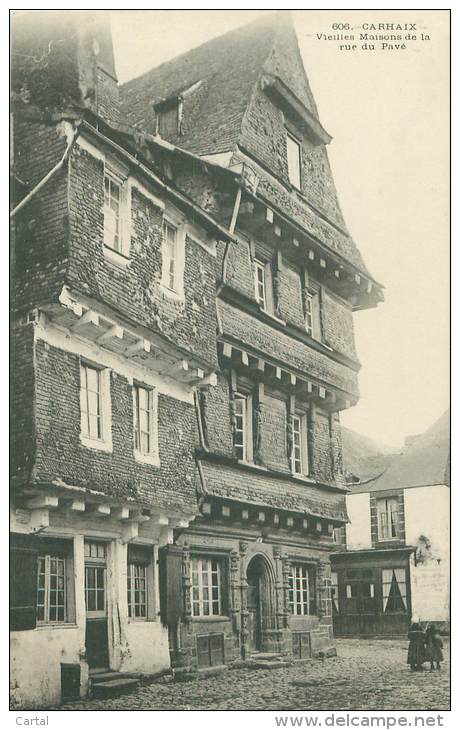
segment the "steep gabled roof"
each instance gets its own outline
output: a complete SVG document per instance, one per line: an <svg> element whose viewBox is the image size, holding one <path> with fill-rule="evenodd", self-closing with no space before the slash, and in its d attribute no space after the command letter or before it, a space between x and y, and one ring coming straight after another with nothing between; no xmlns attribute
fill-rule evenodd
<svg viewBox="0 0 460 730"><path fill-rule="evenodd" d="M254 85L259 77L262 67L272 48L275 34L275 24L272 15L231 31L164 63L122 86L120 90L125 119L130 124L151 133L155 133L153 105L177 95L197 82L201 82L195 93L200 97L185 131L180 137L180 146L200 154L215 153L232 150L238 139L244 114L250 99Z"/></svg>
<svg viewBox="0 0 460 730"><path fill-rule="evenodd" d="M402 453L395 456L387 470L378 478L366 485L358 484L350 490L354 493L366 491L373 492L391 489L445 484L450 486L450 411L448 410L423 434L407 438L406 445Z"/></svg>

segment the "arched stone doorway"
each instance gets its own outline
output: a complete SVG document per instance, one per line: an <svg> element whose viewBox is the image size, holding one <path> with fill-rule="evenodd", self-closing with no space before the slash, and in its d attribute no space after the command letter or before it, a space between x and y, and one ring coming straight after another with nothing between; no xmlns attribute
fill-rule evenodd
<svg viewBox="0 0 460 730"><path fill-rule="evenodd" d="M271 638L275 626L274 589L274 579L272 569L268 561L264 556L259 554L253 557L247 566L247 593L248 625L248 651L263 651L270 648Z"/></svg>

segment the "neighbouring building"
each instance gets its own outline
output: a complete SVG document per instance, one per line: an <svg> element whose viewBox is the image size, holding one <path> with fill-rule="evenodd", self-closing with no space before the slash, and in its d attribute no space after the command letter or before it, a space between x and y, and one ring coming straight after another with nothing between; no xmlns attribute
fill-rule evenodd
<svg viewBox="0 0 460 730"><path fill-rule="evenodd" d="M331 139L320 123L289 16L281 14L233 31L118 87L107 15L25 12L13 22L12 178L14 183L12 225L11 693L14 707L41 706L94 691L121 674L157 673L171 667L201 669L247 659L257 651L300 657L333 653L330 559L334 530L347 522L339 412L358 402L358 363L353 334L353 311L377 305L383 298L381 287L370 275L342 217L325 149Z"/></svg>
<svg viewBox="0 0 460 730"><path fill-rule="evenodd" d="M337 552L332 554L333 623L335 636L366 635L370 636L406 634L411 617L415 617L424 622L434 622L443 630L448 630L450 618L449 582L450 570L450 414L447 410L424 434L407 438L403 452L395 456L383 474L367 482L354 484L346 498L349 524L337 531Z"/></svg>

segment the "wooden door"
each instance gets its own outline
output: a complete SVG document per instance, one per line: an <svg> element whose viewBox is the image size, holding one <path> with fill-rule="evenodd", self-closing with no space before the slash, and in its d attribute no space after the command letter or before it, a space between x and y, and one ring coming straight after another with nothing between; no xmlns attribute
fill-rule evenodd
<svg viewBox="0 0 460 730"><path fill-rule="evenodd" d="M259 576L253 576L248 578L247 597L248 621L248 630L249 634L248 638L249 650L254 651L260 649L261 628L260 625L260 603Z"/></svg>
<svg viewBox="0 0 460 730"><path fill-rule="evenodd" d="M107 598L107 582L106 545L102 543L89 542L85 544L85 592L86 614L86 657L90 670L109 668L108 643Z"/></svg>

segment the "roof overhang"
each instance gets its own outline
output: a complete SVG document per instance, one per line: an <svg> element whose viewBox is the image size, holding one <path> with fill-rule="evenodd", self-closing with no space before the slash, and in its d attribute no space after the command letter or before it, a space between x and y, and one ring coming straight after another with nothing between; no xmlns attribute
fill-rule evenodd
<svg viewBox="0 0 460 730"><path fill-rule="evenodd" d="M288 87L282 82L280 78L268 74L264 74L261 79L261 88L267 93L275 97L278 102L283 106L288 107L289 111L294 114L307 135L315 145L326 145L330 143L332 138L317 119Z"/></svg>

